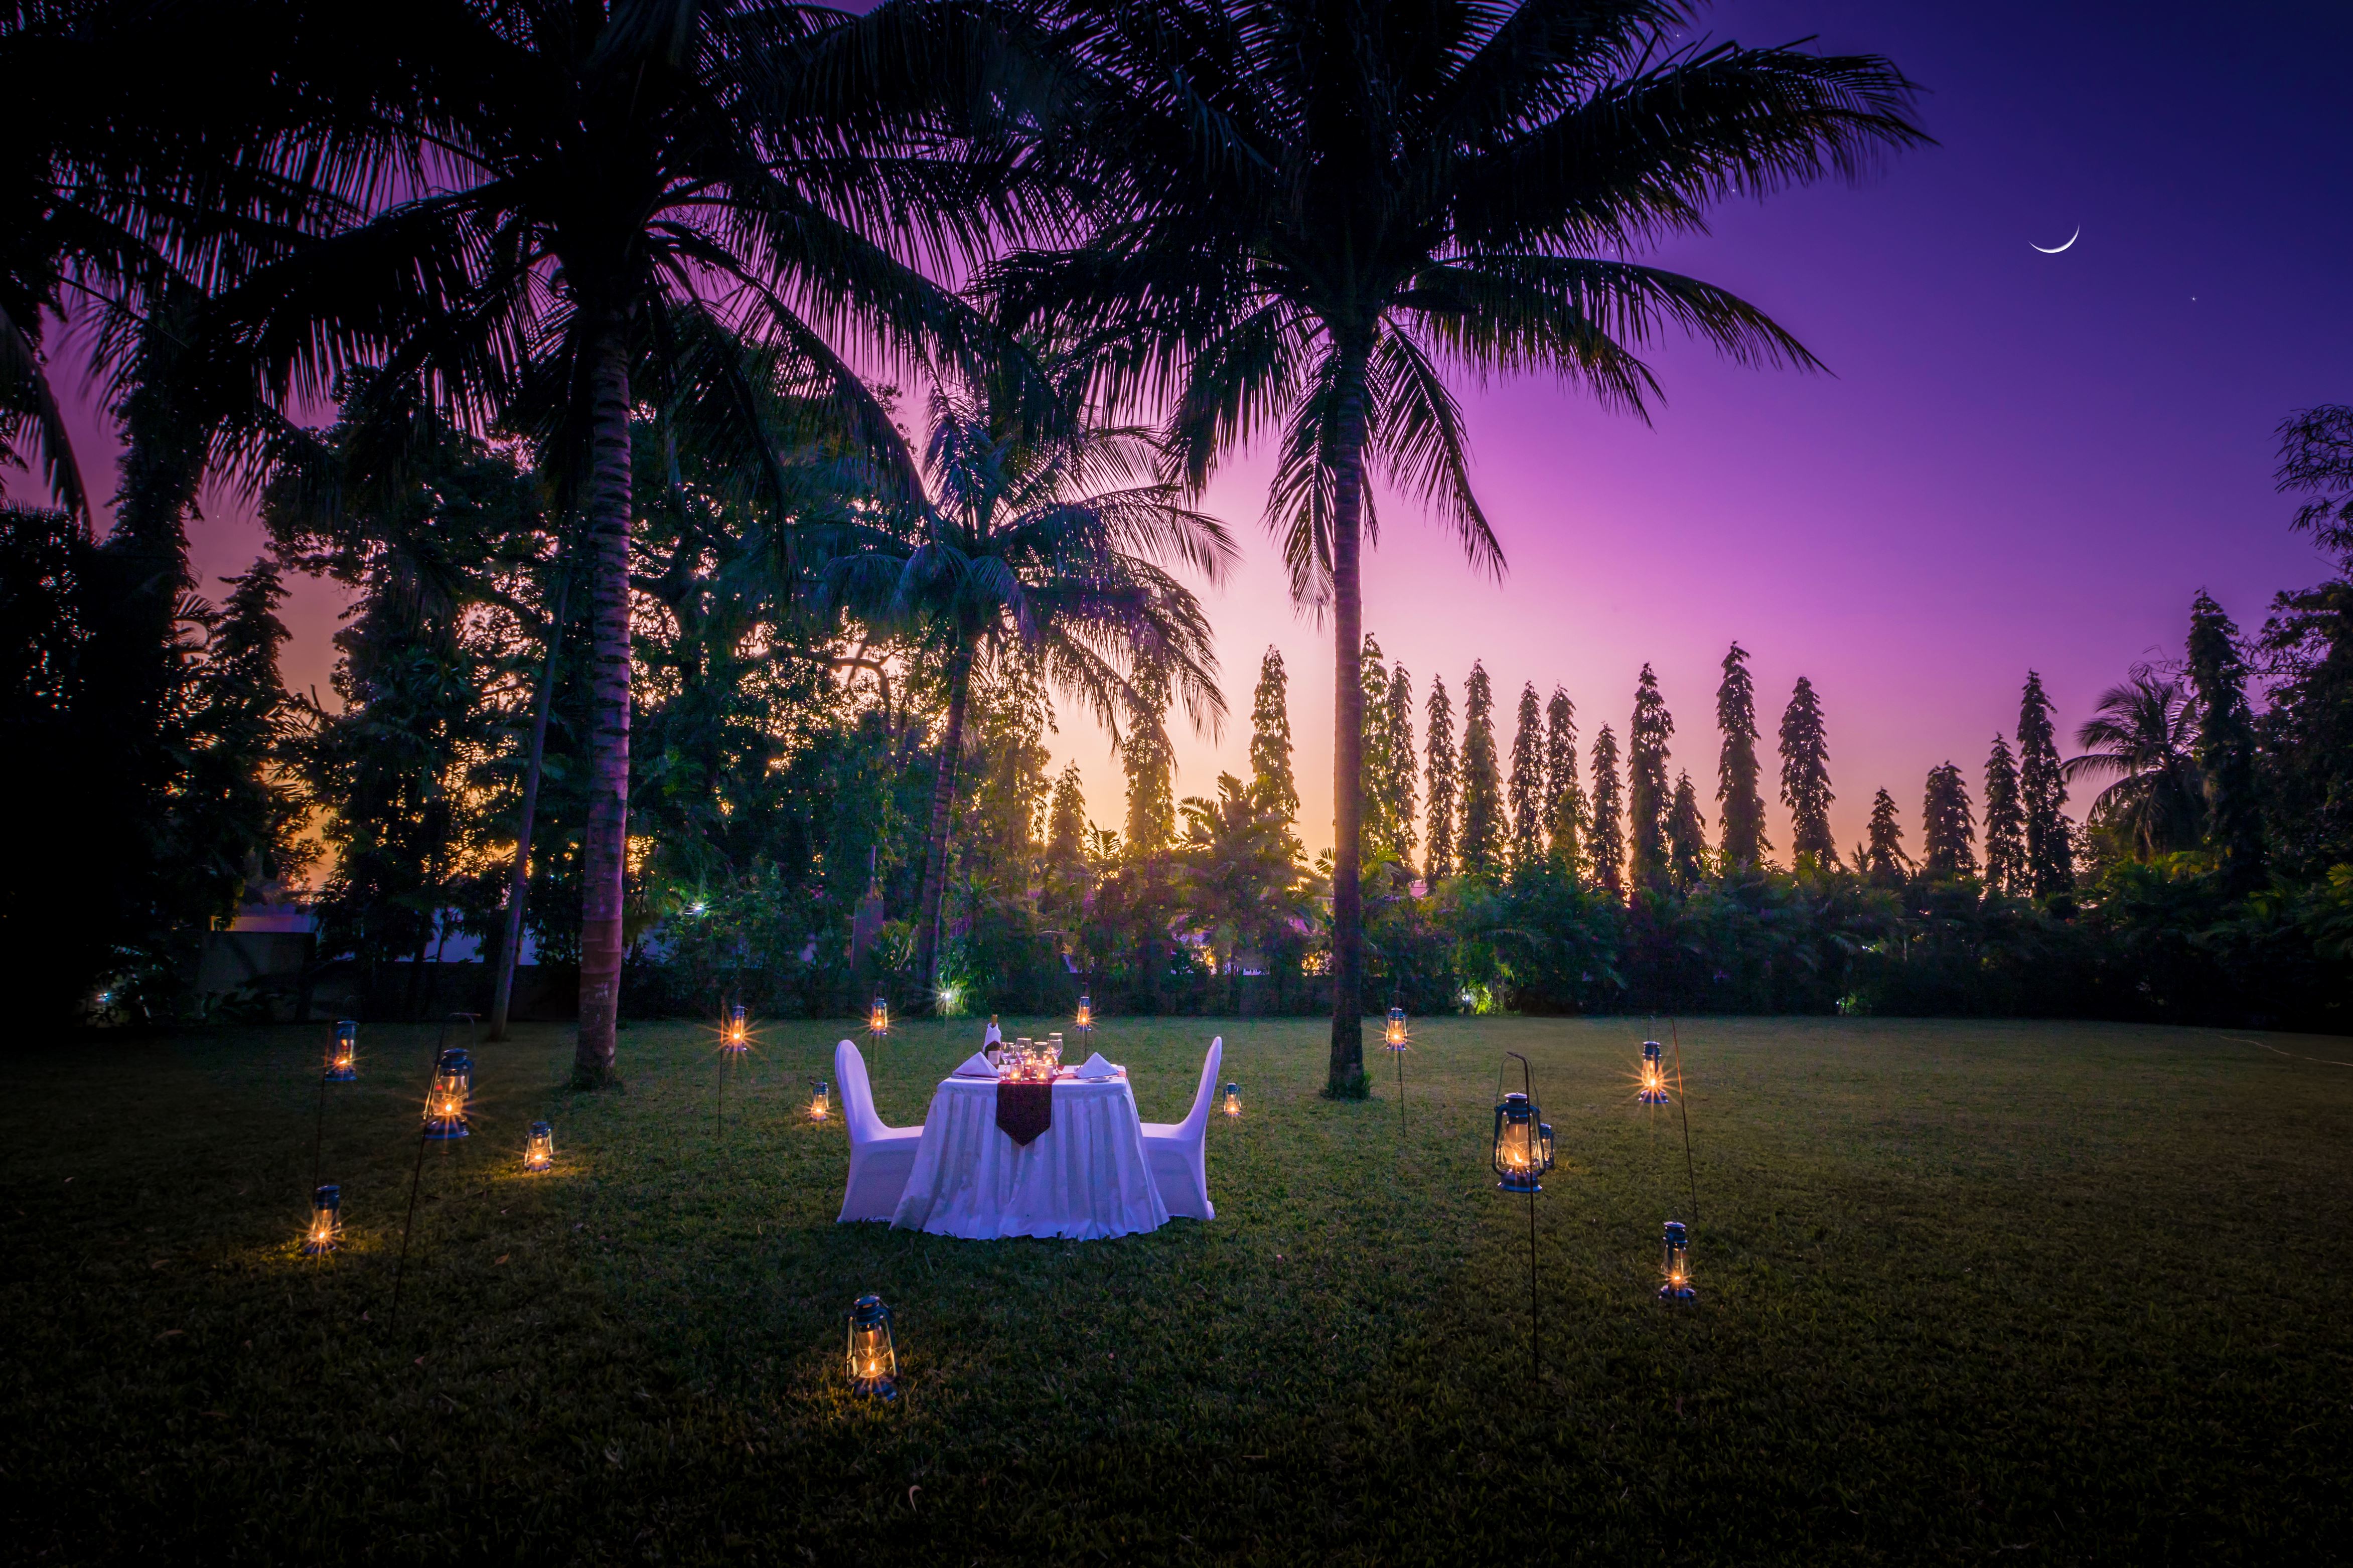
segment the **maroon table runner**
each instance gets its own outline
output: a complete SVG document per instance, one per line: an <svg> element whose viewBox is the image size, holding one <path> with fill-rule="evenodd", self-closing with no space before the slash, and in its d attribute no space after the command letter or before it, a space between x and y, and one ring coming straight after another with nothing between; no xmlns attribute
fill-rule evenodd
<svg viewBox="0 0 2353 1568"><path fill-rule="evenodd" d="M1018 1146L1026 1146L1051 1126L1053 1082L1024 1082L1002 1081L997 1086L996 1123Z"/></svg>

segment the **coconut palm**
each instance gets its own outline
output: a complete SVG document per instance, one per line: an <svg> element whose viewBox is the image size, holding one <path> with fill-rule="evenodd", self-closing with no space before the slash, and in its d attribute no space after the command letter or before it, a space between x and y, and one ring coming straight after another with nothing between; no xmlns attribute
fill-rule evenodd
<svg viewBox="0 0 2353 1568"><path fill-rule="evenodd" d="M1187 916L1206 930L1233 997L1240 953L1253 948L1263 950L1283 923L1310 914L1286 814L1231 773L1219 773L1217 797L1188 796L1179 805L1185 828L1178 847L1182 858Z"/></svg>
<svg viewBox="0 0 2353 1568"><path fill-rule="evenodd" d="M999 344L985 321L928 278L1024 217L998 160L959 133L986 105L972 84L994 36L965 9L901 0L863 17L783 0L624 0L589 7L553 0L385 1L335 9L336 50L319 88L374 104L404 200L262 275L221 305L236 354L270 384L318 388L353 363L380 360L386 387L422 384L442 408L478 426L501 418L533 436L560 500L585 521L574 551L589 599L593 682L576 1079L602 1082L612 1068L621 956L630 702L631 414L642 404L697 428L699 448L781 491L788 489L742 343L763 344L802 394L820 399L875 457L882 481L912 494L914 467L885 409L840 354L841 334L966 365Z"/></svg>
<svg viewBox="0 0 2353 1568"><path fill-rule="evenodd" d="M1160 724L1161 703L1141 698L1137 688L1173 694L1198 727L1222 720L1211 634L1197 600L1161 563L1183 564L1219 579L1234 550L1219 522L1183 505L1177 488L1153 477L1156 450L1141 430L1088 426L1075 417L1042 424L1023 415L1021 388L1003 376L933 393L923 464L930 496L899 526L867 525L852 531L824 574L832 600L905 636L916 655L940 669L945 700L917 918L918 967L927 1005L937 994L939 915L966 716L975 682L1030 670L1109 723Z"/></svg>
<svg viewBox="0 0 2353 1568"><path fill-rule="evenodd" d="M1011 257L990 281L1016 320L1051 315L1111 344L1103 384L1114 400L1166 397L1181 473L1198 486L1233 446L1279 426L1279 459L1266 519L1282 542L1295 597L1330 613L1335 639L1334 999L1330 1091L1361 1092L1360 547L1376 531L1366 469L1431 509L1477 568L1500 574L1503 553L1469 481L1463 427L1449 377L1542 369L1586 385L1607 405L1640 413L1658 388L1640 353L1670 327L1685 330L1743 363L1812 365L1803 347L1752 305L1700 280L1623 259L1625 253L1702 226L1710 203L1862 168L1877 151L1923 139L1907 115L1912 87L1885 59L1677 40L1684 5L1567 0L1448 6L1388 0L1060 0L1054 11L1082 72L1046 148L1103 200L1101 227L1076 250Z"/></svg>
<svg viewBox="0 0 2353 1568"><path fill-rule="evenodd" d="M2197 844L2204 816L2203 780L2194 756L2197 707L2182 683L2141 669L2100 695L2093 716L2078 727L2075 739L2085 752L2062 764L2066 780L2108 778L2113 780L2093 803L2093 815L2126 831L2140 858Z"/></svg>

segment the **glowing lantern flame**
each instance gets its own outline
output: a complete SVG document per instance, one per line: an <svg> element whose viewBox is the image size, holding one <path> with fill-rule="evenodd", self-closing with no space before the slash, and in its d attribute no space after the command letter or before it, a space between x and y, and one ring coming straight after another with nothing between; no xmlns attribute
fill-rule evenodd
<svg viewBox="0 0 2353 1568"><path fill-rule="evenodd" d="M340 1242L340 1186L336 1184L324 1184L315 1189L311 1215L301 1249L305 1256L321 1256L335 1249Z"/></svg>
<svg viewBox="0 0 2353 1568"><path fill-rule="evenodd" d="M745 1007L741 1004L733 1004L723 1028L723 1041L724 1048L733 1051L742 1051L748 1048L748 1026Z"/></svg>

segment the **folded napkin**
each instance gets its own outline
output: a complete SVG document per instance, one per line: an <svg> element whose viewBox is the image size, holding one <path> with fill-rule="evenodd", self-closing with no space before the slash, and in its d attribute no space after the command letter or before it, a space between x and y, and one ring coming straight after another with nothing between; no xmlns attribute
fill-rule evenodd
<svg viewBox="0 0 2353 1568"><path fill-rule="evenodd" d="M997 1068L988 1062L984 1054L976 1053L955 1069L954 1076L958 1078L996 1079L998 1076Z"/></svg>
<svg viewBox="0 0 2353 1568"><path fill-rule="evenodd" d="M998 1026L993 1022L986 1026L984 1037L984 1046L1002 1044L1002 1036Z"/></svg>
<svg viewBox="0 0 2353 1568"><path fill-rule="evenodd" d="M1109 1062L1097 1052L1077 1068L1077 1076L1080 1079L1093 1081L1115 1077L1120 1069L1115 1065Z"/></svg>

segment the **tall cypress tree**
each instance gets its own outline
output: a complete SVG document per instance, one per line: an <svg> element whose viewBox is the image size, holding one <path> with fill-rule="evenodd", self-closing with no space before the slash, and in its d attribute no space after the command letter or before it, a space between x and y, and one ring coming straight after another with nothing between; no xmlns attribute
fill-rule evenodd
<svg viewBox="0 0 2353 1568"><path fill-rule="evenodd" d="M1547 798L1543 715L1533 682L1525 683L1517 708L1515 734L1512 749L1509 787L1512 829L1512 868L1515 876L1533 870L1545 857Z"/></svg>
<svg viewBox="0 0 2353 1568"><path fill-rule="evenodd" d="M2204 833L2211 847L2222 857L2226 879L2234 889L2245 890L2261 879L2264 853L2254 775L2255 734L2246 691L2247 668L2239 649L2237 629L2215 601L2201 589L2195 599L2187 648L2188 671L2198 706L2198 728L2193 752L2203 777L2207 809Z"/></svg>
<svg viewBox="0 0 2353 1568"><path fill-rule="evenodd" d="M1884 886L1900 884L1914 864L1902 847L1903 837L1893 796L1883 787L1876 791L1867 829L1868 837L1862 858L1862 869L1873 883Z"/></svg>
<svg viewBox="0 0 2353 1568"><path fill-rule="evenodd" d="M1574 879L1582 869L1584 801L1577 773L1578 764L1574 705L1565 689L1556 687L1546 707L1546 787L1547 820L1552 856L1565 875Z"/></svg>
<svg viewBox="0 0 2353 1568"><path fill-rule="evenodd" d="M1431 884L1453 876L1456 870L1456 809L1458 783L1451 701L1441 678L1434 676L1427 702L1426 782L1428 806L1428 858L1425 875Z"/></svg>
<svg viewBox="0 0 2353 1568"><path fill-rule="evenodd" d="M2053 709L2037 673L2031 670L2022 695L2018 731L2021 794L2024 817L2025 867L2032 895L2044 900L2071 893L2074 882L2069 822L2063 811L2067 796L2052 718Z"/></svg>
<svg viewBox="0 0 2353 1568"><path fill-rule="evenodd" d="M1388 814L1392 796L1382 785L1394 768L1384 703L1369 698L1362 708L1360 757L1359 865L1371 865L1397 856L1397 826ZM1367 694L1386 694L1389 675L1377 638L1369 631L1365 634L1360 652L1360 688Z"/></svg>
<svg viewBox="0 0 2353 1568"><path fill-rule="evenodd" d="M1293 768L1293 739L1287 710L1287 674L1280 651L1271 645L1264 654L1253 698L1251 739L1250 752L1253 788L1262 805L1280 814L1286 824L1295 820L1301 807Z"/></svg>
<svg viewBox="0 0 2353 1568"><path fill-rule="evenodd" d="M1133 682L1141 704L1121 750L1127 782L1125 830L1128 848L1138 854L1153 854L1167 849L1175 838L1176 807L1173 785L1174 752L1162 722L1171 696L1166 676L1152 668L1139 668Z"/></svg>
<svg viewBox="0 0 2353 1568"><path fill-rule="evenodd" d="M1988 890L2011 896L2022 896L2027 889L2024 822L2017 770L2007 738L1996 733L1986 767L1985 795L1985 879Z"/></svg>
<svg viewBox="0 0 2353 1568"><path fill-rule="evenodd" d="M1048 816L1047 860L1050 868L1066 871L1083 864L1087 826L1082 781L1077 763L1069 762L1057 779L1050 798Z"/></svg>
<svg viewBox="0 0 2353 1568"><path fill-rule="evenodd" d="M1756 746L1760 735L1756 725L1753 679L1745 665L1749 655L1735 641L1722 663L1723 679L1716 695L1718 725L1723 737L1716 796L1721 807L1721 858L1727 872L1736 867L1761 865L1769 850L1759 784L1761 768Z"/></svg>
<svg viewBox="0 0 2353 1568"><path fill-rule="evenodd" d="M1501 770L1493 736L1492 687L1482 664L1475 661L1465 688L1465 723L1461 752L1461 823L1458 856L1463 875L1495 879L1504 871L1506 833Z"/></svg>
<svg viewBox="0 0 2353 1568"><path fill-rule="evenodd" d="M1975 820L1964 777L1957 766L1949 761L1928 773L1924 805L1924 871L1932 878L1953 879L1976 875L1977 865L1973 844Z"/></svg>
<svg viewBox="0 0 2353 1568"><path fill-rule="evenodd" d="M1792 814L1792 855L1811 858L1824 869L1840 864L1829 820L1829 809L1834 799L1829 774L1826 728L1819 700L1809 678L1799 678L1780 725L1781 800Z"/></svg>
<svg viewBox="0 0 2353 1568"><path fill-rule="evenodd" d="M1592 785L1588 842L1594 878L1599 886L1614 895L1623 892L1624 838L1620 819L1620 786L1617 765L1619 753L1616 740L1609 725L1604 725L1594 741L1591 762Z"/></svg>
<svg viewBox="0 0 2353 1568"><path fill-rule="evenodd" d="M1671 803L1666 770L1673 722L1663 703L1651 667L1646 663L1640 673L1629 734L1627 781L1627 810L1631 882L1638 886L1662 883L1667 876L1667 819Z"/></svg>
<svg viewBox="0 0 2353 1568"><path fill-rule="evenodd" d="M1378 783L1384 795L1384 810L1396 836L1395 849L1400 862L1411 865L1418 839L1416 822L1419 800L1419 784L1413 722L1411 681L1407 668L1400 663L1392 667L1388 690L1380 705L1386 730L1386 745L1391 764Z"/></svg>
<svg viewBox="0 0 2353 1568"><path fill-rule="evenodd" d="M1687 772L1679 773L1666 825L1670 879L1678 889L1687 891L1703 882L1706 874L1705 822Z"/></svg>

